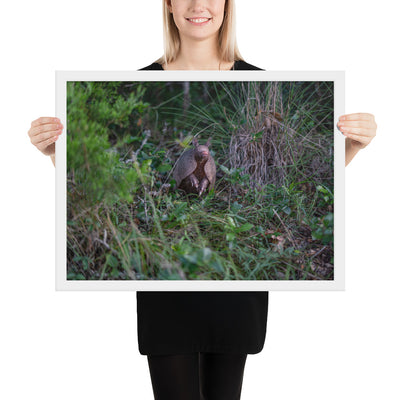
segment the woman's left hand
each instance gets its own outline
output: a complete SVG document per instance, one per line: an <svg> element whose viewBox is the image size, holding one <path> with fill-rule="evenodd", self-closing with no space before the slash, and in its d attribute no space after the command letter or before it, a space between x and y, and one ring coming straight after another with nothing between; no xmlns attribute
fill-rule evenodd
<svg viewBox="0 0 400 400"><path fill-rule="evenodd" d="M352 146L358 150L366 147L372 140L376 135L377 125L375 119L373 115L368 113L355 113L341 116L337 125L339 130L350 140Z"/></svg>

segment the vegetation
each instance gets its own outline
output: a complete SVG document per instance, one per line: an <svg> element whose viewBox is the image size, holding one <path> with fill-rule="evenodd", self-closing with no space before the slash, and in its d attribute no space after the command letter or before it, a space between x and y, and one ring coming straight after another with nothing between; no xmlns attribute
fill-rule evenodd
<svg viewBox="0 0 400 400"><path fill-rule="evenodd" d="M67 88L67 261L68 279L120 280L177 279L302 280L333 279L333 82L69 82ZM177 159L196 136L203 145L208 137L212 138L210 149L217 166L217 179L215 189L200 198L174 189L172 170Z"/></svg>

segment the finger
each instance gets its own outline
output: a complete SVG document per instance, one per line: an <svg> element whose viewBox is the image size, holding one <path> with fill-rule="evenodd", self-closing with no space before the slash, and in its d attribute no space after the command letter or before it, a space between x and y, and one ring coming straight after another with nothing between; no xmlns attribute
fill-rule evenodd
<svg viewBox="0 0 400 400"><path fill-rule="evenodd" d="M368 137L362 136L351 134L345 134L346 137L353 140L366 145L366 144L370 143L370 139Z"/></svg>
<svg viewBox="0 0 400 400"><path fill-rule="evenodd" d="M340 121L352 121L357 120L372 121L374 120L374 116L372 114L366 113L352 113L354 114L349 114L341 116L339 118Z"/></svg>
<svg viewBox="0 0 400 400"><path fill-rule="evenodd" d="M57 131L62 130L62 124L58 124L48 123L46 124L31 128L29 132L31 132L28 134L32 137L33 137L40 134L51 131Z"/></svg>
<svg viewBox="0 0 400 400"><path fill-rule="evenodd" d="M354 134L360 136L369 137L374 136L374 131L373 129L359 128L354 128L356 127L351 128L343 127L339 129L344 133L349 133Z"/></svg>
<svg viewBox="0 0 400 400"><path fill-rule="evenodd" d="M42 151L48 147L50 145L55 142L58 138L58 136L53 136L42 142L36 147L41 151Z"/></svg>
<svg viewBox="0 0 400 400"><path fill-rule="evenodd" d="M31 127L36 127L44 124L51 123L60 123L60 119L56 117L41 117L35 120L31 123Z"/></svg>
<svg viewBox="0 0 400 400"><path fill-rule="evenodd" d="M365 128L370 129L372 128L371 123L370 121L361 121L357 120L359 121L339 121L338 124L339 127L350 127Z"/></svg>
<svg viewBox="0 0 400 400"><path fill-rule="evenodd" d="M38 135L31 137L31 143L35 145L36 146L44 141L48 140L50 138L55 136L58 137L61 133L60 129L55 131L50 131L38 134Z"/></svg>

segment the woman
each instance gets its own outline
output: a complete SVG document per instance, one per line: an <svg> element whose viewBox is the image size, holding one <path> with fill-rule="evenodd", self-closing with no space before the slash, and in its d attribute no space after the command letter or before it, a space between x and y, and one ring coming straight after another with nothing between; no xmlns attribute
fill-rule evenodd
<svg viewBox="0 0 400 400"><path fill-rule="evenodd" d="M155 399L207 399L240 399L243 374L247 354L256 354L262 350L265 338L268 306L268 292L137 292L137 299L139 352L148 356L150 371ZM164 56L143 70L221 70L260 69L244 62L236 46L234 6L233 0L164 0L163 5L164 29ZM376 124L371 114L352 114L340 117L338 127L346 137L346 166L357 152L368 144L376 134ZM63 130L58 118L40 118L33 122L29 134L34 145L45 154L50 156L55 166L55 142Z"/></svg>

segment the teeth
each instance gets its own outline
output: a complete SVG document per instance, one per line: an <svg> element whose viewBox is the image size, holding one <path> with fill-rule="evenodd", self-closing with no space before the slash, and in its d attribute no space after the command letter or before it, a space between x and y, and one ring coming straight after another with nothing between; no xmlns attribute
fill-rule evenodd
<svg viewBox="0 0 400 400"><path fill-rule="evenodd" d="M208 21L208 18L199 18L197 19L189 19L191 22L200 23L207 21Z"/></svg>

